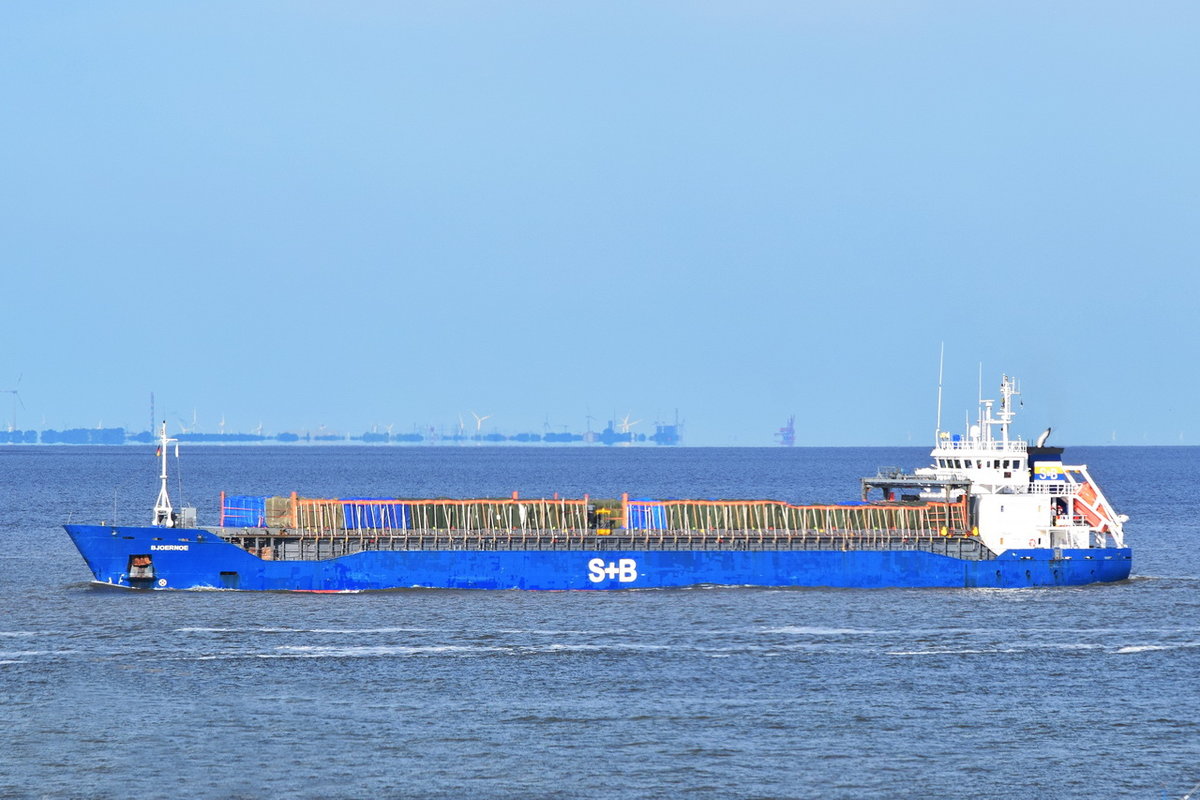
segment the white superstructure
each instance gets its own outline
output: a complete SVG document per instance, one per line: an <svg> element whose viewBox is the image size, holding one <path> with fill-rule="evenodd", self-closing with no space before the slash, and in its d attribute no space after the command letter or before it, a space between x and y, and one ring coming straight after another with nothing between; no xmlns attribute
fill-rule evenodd
<svg viewBox="0 0 1200 800"><path fill-rule="evenodd" d="M922 486L921 499L956 500L967 494L974 533L996 554L1012 549L1051 548L1124 547L1123 524L1127 518L1115 513L1084 465L1065 466L1061 460L1062 448L1044 447L1045 433L1034 446L1010 434L1010 425L1015 415L1011 399L1020 394L1016 381L1006 375L1001 380L999 411L995 413L995 400L981 400L977 421L962 436L937 429L932 468L918 469L905 481L910 486Z"/></svg>

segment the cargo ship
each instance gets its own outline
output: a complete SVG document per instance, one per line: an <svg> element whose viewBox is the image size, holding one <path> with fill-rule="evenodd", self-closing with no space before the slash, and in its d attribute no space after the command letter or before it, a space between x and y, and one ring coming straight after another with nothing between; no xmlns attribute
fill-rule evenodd
<svg viewBox="0 0 1200 800"><path fill-rule="evenodd" d="M1020 587L1077 585L1124 580L1130 575L1133 554L1124 541L1125 516L1116 514L1085 466L1064 464L1061 448L1046 446L1048 431L1031 444L1009 434L1017 383L1004 375L1000 402L982 400L977 422L961 435L936 430L931 466L910 471L887 467L861 481L861 500L833 505L799 505L773 500L672 500L584 497L449 499L272 497L222 494L219 525L198 526L194 507L173 508L167 489L167 434L165 422L160 432L161 484L150 525L65 525L98 583L133 589L206 589L343 592L417 588L564 590L638 589L699 586L844 587Z"/></svg>

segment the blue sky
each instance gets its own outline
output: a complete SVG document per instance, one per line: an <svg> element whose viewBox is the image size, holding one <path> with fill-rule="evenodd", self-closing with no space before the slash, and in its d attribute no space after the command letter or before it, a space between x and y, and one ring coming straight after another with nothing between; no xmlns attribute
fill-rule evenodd
<svg viewBox="0 0 1200 800"><path fill-rule="evenodd" d="M760 445L794 412L799 445L927 444L933 437L939 343L946 342L946 419L956 423L975 402L980 362L988 397L1004 371L1022 378L1025 405L1016 427L1028 437L1053 424L1061 444L1197 444L1200 158L1197 154L1200 10L1194 3L710 2L695 3L13 2L0 7L0 243L3 247L0 389L21 383L17 427L148 426L150 392L173 425L196 414L204 430L290 429L451 426L474 410L503 432L584 427L585 418L684 419L689 445Z"/></svg>

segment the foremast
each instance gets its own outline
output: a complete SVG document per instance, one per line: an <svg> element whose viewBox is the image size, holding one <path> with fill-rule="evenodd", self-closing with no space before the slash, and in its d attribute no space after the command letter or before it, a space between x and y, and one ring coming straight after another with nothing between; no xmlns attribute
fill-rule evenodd
<svg viewBox="0 0 1200 800"><path fill-rule="evenodd" d="M161 459L160 490L153 512L153 526L166 527L175 527L175 514L168 494L167 449L169 443L178 441L168 437L166 420L161 424L158 453Z"/></svg>

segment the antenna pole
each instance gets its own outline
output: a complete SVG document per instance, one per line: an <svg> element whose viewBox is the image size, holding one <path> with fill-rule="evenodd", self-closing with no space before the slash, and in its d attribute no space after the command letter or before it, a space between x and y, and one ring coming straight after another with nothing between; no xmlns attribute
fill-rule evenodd
<svg viewBox="0 0 1200 800"><path fill-rule="evenodd" d="M942 409L943 377L944 357L944 340L940 347L937 401L937 415L935 435L935 444L940 440L941 426L940 428Z"/></svg>
<svg viewBox="0 0 1200 800"><path fill-rule="evenodd" d="M978 387L977 392L978 414L978 424L982 435L987 439L990 432L990 427L984 424L984 404L982 394L982 362L980 361L978 365Z"/></svg>

